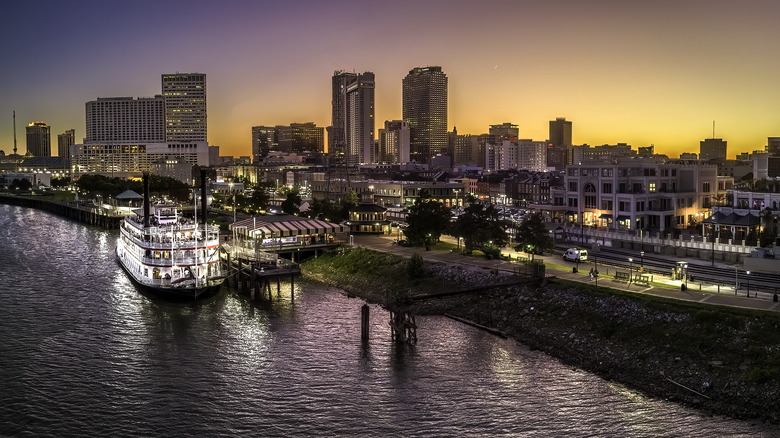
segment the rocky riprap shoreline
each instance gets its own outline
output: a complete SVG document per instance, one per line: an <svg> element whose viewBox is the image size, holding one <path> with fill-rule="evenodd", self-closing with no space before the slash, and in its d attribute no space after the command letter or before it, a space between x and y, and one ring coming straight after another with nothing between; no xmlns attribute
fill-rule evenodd
<svg viewBox="0 0 780 438"><path fill-rule="evenodd" d="M546 281L415 302L412 307L417 314L451 314L501 331L531 348L542 350L566 363L595 373L657 397L682 402L708 412L740 418L754 418L773 423L780 423L780 385L772 366L780 355L780 342L775 342L777 336L760 336L773 328L776 333L780 316L755 314L734 314L728 309L721 309L635 296L602 288L598 291L588 285L567 284L555 281ZM505 282L512 278L511 274L455 265L427 264L428 274L440 289ZM376 288L371 288L364 276L355 284L350 283L349 276L338 276L338 283L332 284L368 301L377 303L388 302L385 295L390 293L386 279L376 278ZM431 286L423 286L423 290L400 291L402 295L432 293ZM319 280L328 279L314 271L303 269L309 277Z"/></svg>

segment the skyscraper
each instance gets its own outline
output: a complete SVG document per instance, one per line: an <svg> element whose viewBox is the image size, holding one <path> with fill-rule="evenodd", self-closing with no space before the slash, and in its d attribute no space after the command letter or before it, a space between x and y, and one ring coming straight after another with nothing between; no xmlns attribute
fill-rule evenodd
<svg viewBox="0 0 780 438"><path fill-rule="evenodd" d="M555 121L549 121L549 143L553 146L572 146L572 122L562 117L558 117Z"/></svg>
<svg viewBox="0 0 780 438"><path fill-rule="evenodd" d="M410 160L427 163L435 154L447 154L447 101L448 81L447 77L437 65L427 67L417 67L411 70L402 82L403 93L402 114L403 119L410 124Z"/></svg>
<svg viewBox="0 0 780 438"><path fill-rule="evenodd" d="M69 159L69 149L71 145L75 144L75 129L69 129L63 133L58 135L58 157L65 159Z"/></svg>
<svg viewBox="0 0 780 438"><path fill-rule="evenodd" d="M206 75L199 73L162 74L162 90L164 103L165 123L165 141L172 142L207 142L207 112L206 89Z"/></svg>
<svg viewBox="0 0 780 438"><path fill-rule="evenodd" d="M51 157L51 135L50 126L43 122L31 122L26 128L26 140L27 152L36 157Z"/></svg>
<svg viewBox="0 0 780 438"><path fill-rule="evenodd" d="M575 162L573 157L572 144L572 122L562 117L557 117L556 120L549 122L549 137L547 155L547 166L560 170Z"/></svg>
<svg viewBox="0 0 780 438"><path fill-rule="evenodd" d="M373 153L375 124L374 119L374 90L375 78L373 72L365 72L361 74L339 71L335 71L332 80L332 125L329 131L329 143L328 150L330 154L344 158L351 164L362 163L369 163L376 160Z"/></svg>

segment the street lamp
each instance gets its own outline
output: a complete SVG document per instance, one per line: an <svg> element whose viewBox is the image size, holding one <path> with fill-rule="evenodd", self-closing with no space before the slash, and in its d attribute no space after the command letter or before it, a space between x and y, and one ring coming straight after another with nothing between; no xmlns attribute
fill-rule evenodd
<svg viewBox="0 0 780 438"><path fill-rule="evenodd" d="M640 251L640 271L643 272L643 263L644 251Z"/></svg>
<svg viewBox="0 0 780 438"><path fill-rule="evenodd" d="M633 282L632 281L632 265L633 259L631 258L629 258L629 283Z"/></svg>
<svg viewBox="0 0 780 438"><path fill-rule="evenodd" d="M750 297L750 280L749 282L750 270L746 271L747 281L747 297Z"/></svg>

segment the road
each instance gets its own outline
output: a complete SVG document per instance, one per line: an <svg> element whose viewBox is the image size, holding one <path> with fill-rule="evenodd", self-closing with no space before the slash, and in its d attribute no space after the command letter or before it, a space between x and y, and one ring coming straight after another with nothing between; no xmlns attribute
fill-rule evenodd
<svg viewBox="0 0 780 438"><path fill-rule="evenodd" d="M687 290L681 290L682 281L671 279L671 268L676 260L655 255L651 257L658 260L649 263L648 268L652 267L654 263L669 263L662 269L668 269L663 273L644 270L651 278L651 283L647 285L624 281L619 281L609 277L617 270L624 271L628 268L636 270L637 266L624 264L623 260L628 261L620 251L608 251L602 249L595 258L601 277L595 281L590 279L589 271L594 265L593 259L581 264L577 273L572 268L578 267L576 263L563 261L559 253L533 257L545 261L547 275L573 281L595 284L636 293L648 294L680 300L735 307L774 311L780 311L780 303L774 301L774 292L770 289L758 291L751 289L749 298L744 283L744 277L740 279L740 288L735 290L733 276L731 283L714 284L688 280ZM419 247L404 247L394 244L394 235L354 235L354 245L407 257L416 252L427 261L454 264L481 269L497 269L507 271L514 271L514 263L508 261L490 260L480 256L467 256L454 252L433 248L429 251ZM501 253L507 255L514 259L528 256L507 249ZM608 262L607 254L611 254L621 260L614 260L615 266ZM690 265L696 265L693 271L707 267L690 260ZM456 244L455 239L444 235L441 240ZM734 268L721 264L720 268L733 272Z"/></svg>

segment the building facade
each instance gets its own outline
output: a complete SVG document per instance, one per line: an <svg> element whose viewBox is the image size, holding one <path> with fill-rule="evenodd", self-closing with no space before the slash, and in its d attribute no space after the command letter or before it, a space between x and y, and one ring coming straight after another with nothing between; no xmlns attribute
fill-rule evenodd
<svg viewBox="0 0 780 438"><path fill-rule="evenodd" d="M700 148L699 159L704 160L713 160L722 161L727 159L727 142L719 138L711 138L700 141Z"/></svg>
<svg viewBox="0 0 780 438"><path fill-rule="evenodd" d="M430 158L438 154L450 154L447 148L448 78L439 66L417 67L411 70L402 82L402 118L410 125L410 160L427 164Z"/></svg>
<svg viewBox="0 0 780 438"><path fill-rule="evenodd" d="M100 98L86 103L86 135L84 139L86 143L106 142L165 142L165 124L164 101L162 96L158 95L152 98L140 98L124 97Z"/></svg>
<svg viewBox="0 0 780 438"><path fill-rule="evenodd" d="M26 128L26 141L27 153L28 153L36 157L51 157L51 131L50 126L43 122L37 121L29 124Z"/></svg>
<svg viewBox="0 0 780 438"><path fill-rule="evenodd" d="M165 121L165 141L172 142L207 142L207 112L206 75L201 73L175 73L175 74L162 74L162 96L164 101Z"/></svg>
<svg viewBox="0 0 780 438"><path fill-rule="evenodd" d="M379 130L379 144L377 162L386 163L406 163L410 161L410 130L409 125L406 121L400 120L394 120L392 121L385 121L384 128Z"/></svg>
<svg viewBox="0 0 780 438"><path fill-rule="evenodd" d="M75 129L70 129L61 134L58 135L58 156L66 160L69 160L70 152L70 148L75 142Z"/></svg>
<svg viewBox="0 0 780 438"><path fill-rule="evenodd" d="M349 164L368 163L374 162L374 99L375 77L372 72L365 72L361 74L341 71L335 71L332 80L332 115L331 126L328 132L328 153L339 160L346 160Z"/></svg>
<svg viewBox="0 0 780 438"><path fill-rule="evenodd" d="M651 159L620 160L616 163L591 163L568 166L564 176L563 189L551 189L551 207L539 205L534 207L550 211L553 217L558 217L567 222L574 222L586 226L594 226L615 229L664 231L674 228L684 228L700 222L707 217L718 189L717 166L712 164L682 161L670 161Z"/></svg>
<svg viewBox="0 0 780 438"><path fill-rule="evenodd" d="M553 121L549 121L549 143L553 146L561 147L562 146L572 146L572 122L562 117L558 117Z"/></svg>
<svg viewBox="0 0 780 438"><path fill-rule="evenodd" d="M507 140L511 142L517 142L519 135L519 129L518 125L506 122L499 125L490 125L489 130L489 134L496 136L497 140Z"/></svg>
<svg viewBox="0 0 780 438"><path fill-rule="evenodd" d="M140 176L142 172L152 170L153 164L161 160L178 160L189 165L208 166L211 162L211 155L207 141L206 116L206 76L198 73L186 74L162 74L162 94L151 98L134 98L128 97L102 98L86 103L86 135L84 143L72 145L70 149L71 167L74 176L85 173L98 173L110 176L127 177Z"/></svg>

